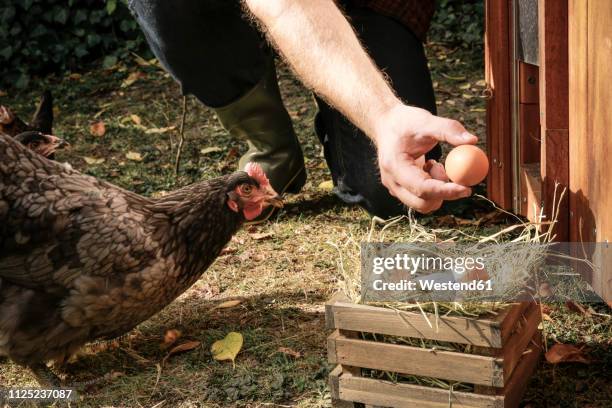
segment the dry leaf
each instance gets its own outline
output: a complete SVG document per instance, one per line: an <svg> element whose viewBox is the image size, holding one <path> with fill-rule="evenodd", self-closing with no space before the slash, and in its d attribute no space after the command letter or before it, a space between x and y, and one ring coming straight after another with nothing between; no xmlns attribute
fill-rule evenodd
<svg viewBox="0 0 612 408"><path fill-rule="evenodd" d="M250 237L255 240L262 240L270 238L275 235L273 232L265 232L263 233L253 233L249 234Z"/></svg>
<svg viewBox="0 0 612 408"><path fill-rule="evenodd" d="M104 136L104 135L106 131L105 125L103 121L97 121L90 125L90 133L95 136L100 137Z"/></svg>
<svg viewBox="0 0 612 408"><path fill-rule="evenodd" d="M4 97L8 95L8 93L3 90L0 90L0 97Z"/></svg>
<svg viewBox="0 0 612 408"><path fill-rule="evenodd" d="M139 162L143 160L141 154L137 152L133 152L131 151L127 153L125 155L128 160L137 161Z"/></svg>
<svg viewBox="0 0 612 408"><path fill-rule="evenodd" d="M459 85L459 89L464 90L466 90L470 88L471 86L472 85L468 82L464 84L460 86Z"/></svg>
<svg viewBox="0 0 612 408"><path fill-rule="evenodd" d="M127 78L122 82L121 87L121 88L125 88L130 86L137 81L137 80L146 76L145 74L139 71L137 71L129 74Z"/></svg>
<svg viewBox="0 0 612 408"><path fill-rule="evenodd" d="M154 128L148 129L144 132L147 134L160 134L165 133L169 131L173 130L177 127L175 126L171 126L167 127L159 128Z"/></svg>
<svg viewBox="0 0 612 408"><path fill-rule="evenodd" d="M486 109L484 108L472 108L471 107L470 112L486 112Z"/></svg>
<svg viewBox="0 0 612 408"><path fill-rule="evenodd" d="M235 307L242 303L242 300L230 300L228 301L222 302L222 303L218 305L213 309L226 309Z"/></svg>
<svg viewBox="0 0 612 408"><path fill-rule="evenodd" d="M182 334L179 330L175 329L170 329L169 331L168 329L164 335L162 346L161 344L162 349L166 349L172 345L180 338Z"/></svg>
<svg viewBox="0 0 612 408"><path fill-rule="evenodd" d="M318 188L323 191L332 191L334 187L333 182L332 180L326 180L328 181L324 181L319 184Z"/></svg>
<svg viewBox="0 0 612 408"><path fill-rule="evenodd" d="M213 358L218 361L227 360L231 360L235 367L235 359L242 347L243 343L243 337L240 333L236 332L230 332L223 340L219 340L212 344L211 349L211 353L213 354Z"/></svg>
<svg viewBox="0 0 612 408"><path fill-rule="evenodd" d="M94 165L101 164L105 162L105 158L84 157L83 157L83 160L89 165Z"/></svg>
<svg viewBox="0 0 612 408"><path fill-rule="evenodd" d="M291 356L295 358L299 358L302 356L300 352L296 351L286 347L279 347L277 351L284 354Z"/></svg>
<svg viewBox="0 0 612 408"><path fill-rule="evenodd" d="M575 346L567 344L554 344L548 351L545 355L546 361L552 364L556 364L564 362L576 362L588 364L590 363L590 360L583 354L581 349Z"/></svg>
<svg viewBox="0 0 612 408"><path fill-rule="evenodd" d="M135 114L131 114L130 117L133 123L140 126L142 122L141 118L137 115Z"/></svg>
<svg viewBox="0 0 612 408"><path fill-rule="evenodd" d="M166 357L167 358L172 355L183 352L190 351L200 346L201 343L198 341L187 341L189 342L182 343L176 346L171 349Z"/></svg>
<svg viewBox="0 0 612 408"><path fill-rule="evenodd" d="M200 150L200 154L204 155L217 152L221 152L222 150L221 148L216 146L214 146L210 147L204 148Z"/></svg>

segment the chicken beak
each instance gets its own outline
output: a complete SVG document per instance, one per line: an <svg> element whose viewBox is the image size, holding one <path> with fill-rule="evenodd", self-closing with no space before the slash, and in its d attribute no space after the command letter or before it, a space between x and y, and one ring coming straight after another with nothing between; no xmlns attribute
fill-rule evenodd
<svg viewBox="0 0 612 408"><path fill-rule="evenodd" d="M58 144L58 149L70 148L69 147L71 146L70 143L69 143L63 139L59 139Z"/></svg>
<svg viewBox="0 0 612 408"><path fill-rule="evenodd" d="M269 205L278 208L282 208L284 205L283 201L281 196L277 194L275 190L274 190L271 186L267 188L265 202Z"/></svg>

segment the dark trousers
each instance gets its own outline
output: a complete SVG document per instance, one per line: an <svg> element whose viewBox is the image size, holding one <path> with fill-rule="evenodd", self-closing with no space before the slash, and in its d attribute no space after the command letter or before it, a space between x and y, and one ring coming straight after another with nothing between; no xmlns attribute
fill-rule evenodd
<svg viewBox="0 0 612 408"><path fill-rule="evenodd" d="M204 104L213 108L227 105L245 94L261 80L272 52L263 37L245 17L238 1L224 0L130 0L130 5L154 53L162 64L179 83L184 94L193 94ZM324 147L326 160L331 171L338 196L346 202L359 204L371 213L385 218L405 213L405 207L387 191L380 181L375 149L369 139L337 111L318 98L319 111L315 121L316 132ZM396 93L405 103L423 108L435 113L436 109L434 94L423 46L408 28L393 19L378 14L368 9L352 7L348 1L344 4L346 14L369 54L378 66L388 77ZM429 158L439 158L441 150L437 147L429 153Z"/></svg>

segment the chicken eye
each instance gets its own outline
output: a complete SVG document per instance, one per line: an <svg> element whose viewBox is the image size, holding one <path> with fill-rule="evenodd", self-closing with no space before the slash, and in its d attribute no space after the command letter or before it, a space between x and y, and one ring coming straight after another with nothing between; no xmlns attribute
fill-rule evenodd
<svg viewBox="0 0 612 408"><path fill-rule="evenodd" d="M244 195L248 195L247 196L251 194L253 190L253 186L249 184L245 184L241 186L241 191Z"/></svg>
<svg viewBox="0 0 612 408"><path fill-rule="evenodd" d="M32 142L30 143L31 149L35 149L39 147L40 143L41 142Z"/></svg>

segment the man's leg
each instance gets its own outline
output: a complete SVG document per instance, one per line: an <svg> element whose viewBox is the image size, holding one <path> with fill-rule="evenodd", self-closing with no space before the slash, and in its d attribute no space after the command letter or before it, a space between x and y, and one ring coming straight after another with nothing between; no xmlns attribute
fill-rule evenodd
<svg viewBox="0 0 612 408"><path fill-rule="evenodd" d="M381 182L375 149L369 138L354 126L340 113L318 98L319 112L315 120L316 131L324 146L326 160L331 171L338 196L346 202L359 204L372 214L385 218L407 213L404 205L390 194ZM408 104L426 109L435 114L436 108L434 93L424 51L421 43L408 28L392 19L375 13L367 9L349 9L347 10L350 20L365 48L378 66L389 78L393 88L399 97ZM439 159L442 150L438 146L426 156L432 159Z"/></svg>
<svg viewBox="0 0 612 408"><path fill-rule="evenodd" d="M242 169L248 161L256 161L261 164L270 179L273 186L279 193L299 190L305 182L305 174L302 152L294 132L289 115L283 105L277 85L273 55L264 38L244 17L239 1L217 0L131 0L129 4L141 27L152 50L162 64L181 86L183 94L194 94L202 103L215 109L224 127L234 136L248 139L249 151L239 163Z"/></svg>

